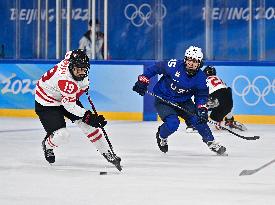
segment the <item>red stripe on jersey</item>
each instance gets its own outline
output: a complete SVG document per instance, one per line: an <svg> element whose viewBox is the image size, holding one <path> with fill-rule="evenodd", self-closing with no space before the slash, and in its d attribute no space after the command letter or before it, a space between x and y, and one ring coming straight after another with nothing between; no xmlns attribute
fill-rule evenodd
<svg viewBox="0 0 275 205"><path fill-rule="evenodd" d="M99 131L99 129L97 129L93 132L91 133L86 137L91 138L96 135Z"/></svg>
<svg viewBox="0 0 275 205"><path fill-rule="evenodd" d="M59 102L59 101L52 97L48 95L47 94L43 89L42 86L41 88L38 81L37 86L38 88L43 95L52 100Z"/></svg>
<svg viewBox="0 0 275 205"><path fill-rule="evenodd" d="M90 140L92 143L93 143L99 140L102 136L102 134L99 135L99 136L94 139Z"/></svg>
<svg viewBox="0 0 275 205"><path fill-rule="evenodd" d="M43 97L41 93L38 92L38 90L36 90L36 95L42 99L47 102L54 103L54 101L51 101Z"/></svg>

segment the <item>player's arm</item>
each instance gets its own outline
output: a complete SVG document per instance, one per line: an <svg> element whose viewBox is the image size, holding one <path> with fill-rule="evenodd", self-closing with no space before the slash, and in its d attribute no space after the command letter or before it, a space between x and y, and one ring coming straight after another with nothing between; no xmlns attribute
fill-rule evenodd
<svg viewBox="0 0 275 205"><path fill-rule="evenodd" d="M133 91L137 92L139 95L144 96L148 86L150 82L150 78L158 74L165 74L165 62L163 61L155 63L154 64L146 68L144 73L143 74L138 76L138 80L133 87Z"/></svg>
<svg viewBox="0 0 275 205"><path fill-rule="evenodd" d="M66 80L59 80L58 85L59 88L62 96L61 102L63 106L67 111L76 116L80 119L87 124L92 126L95 127L104 127L107 123L102 115L98 115L94 114L89 110L87 110L81 106L81 104L77 103L81 94L83 94L85 90L80 90L80 92L78 92L78 88L76 84L74 82Z"/></svg>
<svg viewBox="0 0 275 205"><path fill-rule="evenodd" d="M58 83L58 88L60 89L61 97L62 95L61 102L61 103L66 110L74 115L79 117L83 117L86 111L85 109L81 107L76 104L78 87L74 82L67 80L59 80Z"/></svg>

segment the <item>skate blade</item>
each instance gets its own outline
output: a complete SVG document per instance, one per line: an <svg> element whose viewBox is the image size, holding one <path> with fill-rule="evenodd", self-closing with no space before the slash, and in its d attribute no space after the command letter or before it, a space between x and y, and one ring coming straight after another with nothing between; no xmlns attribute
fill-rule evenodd
<svg viewBox="0 0 275 205"><path fill-rule="evenodd" d="M118 170L119 171L121 172L122 170L122 166L119 164L115 165L115 166Z"/></svg>
<svg viewBox="0 0 275 205"><path fill-rule="evenodd" d="M228 153L224 152L225 153L219 154L217 153L218 156L228 156Z"/></svg>

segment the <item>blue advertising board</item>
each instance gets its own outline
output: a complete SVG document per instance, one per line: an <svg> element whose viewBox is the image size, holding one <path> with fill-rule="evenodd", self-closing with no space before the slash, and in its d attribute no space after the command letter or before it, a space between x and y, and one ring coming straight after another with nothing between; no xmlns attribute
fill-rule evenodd
<svg viewBox="0 0 275 205"><path fill-rule="evenodd" d="M43 64L39 65L33 64L0 64L0 109L34 109L34 100L35 86L37 81L51 65Z"/></svg>
<svg viewBox="0 0 275 205"><path fill-rule="evenodd" d="M143 98L132 91L132 87L136 81L138 75L143 72L143 65L99 65L93 64L90 69L89 77L90 79L90 88L89 93L99 111L110 112L143 112ZM0 64L0 109L34 109L34 100L35 86L38 79L49 69L55 65L53 64ZM87 100L87 96L83 95L82 99L85 107L89 107L89 104Z"/></svg>
<svg viewBox="0 0 275 205"><path fill-rule="evenodd" d="M275 71L274 66L214 66L217 70L217 75L221 77L226 84L232 88L233 97L234 101L234 114L238 114L259 115L275 115Z"/></svg>
<svg viewBox="0 0 275 205"><path fill-rule="evenodd" d="M143 120L156 120L156 112L153 106L154 99L146 94L144 98L131 90L138 77L143 72L144 66L142 62L137 61L133 64L113 63L116 61L102 61L102 63L93 63L91 67L89 75L90 81L90 87L89 94L93 100L96 106L98 111L104 112L125 113L125 116L132 113L143 113ZM234 115L248 115L271 116L275 116L275 70L273 66L264 65L230 65L226 66L222 65L216 65L217 72L226 84L232 88L234 103ZM32 64L28 63L12 64L13 63L6 64L0 63L0 110L11 109L34 109L34 93L37 80L50 68L55 64L53 63L36 63ZM87 100L87 96L83 95L81 99L85 107L90 108L89 102ZM152 86L156 82L157 77L151 79L149 90L152 90Z"/></svg>
<svg viewBox="0 0 275 205"><path fill-rule="evenodd" d="M89 75L90 81L90 89L89 93L94 101L98 110L106 112L143 112L143 99L138 95L132 91L132 88L137 79L137 76L143 72L143 65L111 65L106 64L102 65L92 65L90 71ZM85 96L83 95L84 106L89 106Z"/></svg>

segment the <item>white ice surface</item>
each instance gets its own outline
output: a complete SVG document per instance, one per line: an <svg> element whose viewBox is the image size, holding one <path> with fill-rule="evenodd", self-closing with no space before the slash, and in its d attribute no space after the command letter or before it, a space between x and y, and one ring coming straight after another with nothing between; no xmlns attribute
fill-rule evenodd
<svg viewBox="0 0 275 205"><path fill-rule="evenodd" d="M0 205L121 205L248 205L275 205L275 163L250 176L238 176L243 169L255 169L275 158L275 125L247 125L248 131L239 133L246 136L260 135L262 139L255 141L246 141L226 132L213 132L217 140L227 147L229 156L225 157L217 156L208 149L198 134L186 134L184 124L169 139L169 151L166 155L159 151L155 139L155 133L160 122L135 122L111 121L105 128L116 152L122 159L123 171L120 173L103 158L78 128L69 123L68 128L71 133L70 143L55 150L56 158L56 163L51 166L45 161L41 148L41 142L45 135L38 119L24 119L0 118ZM99 175L99 171L107 171L108 175Z"/></svg>

